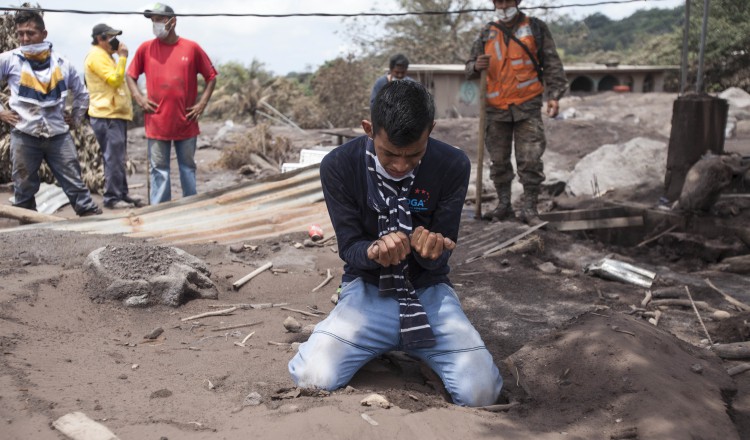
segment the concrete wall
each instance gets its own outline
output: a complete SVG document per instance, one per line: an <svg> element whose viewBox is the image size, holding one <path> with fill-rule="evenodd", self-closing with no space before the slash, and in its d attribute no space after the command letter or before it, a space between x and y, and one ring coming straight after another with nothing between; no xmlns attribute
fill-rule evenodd
<svg viewBox="0 0 750 440"><path fill-rule="evenodd" d="M432 93L435 99L436 107L436 118L477 117L478 113L479 80L466 80L462 65L415 65L410 67L408 75L426 86ZM573 93L592 93L612 90L614 86L623 85L629 86L631 91L638 93L663 92L667 69L663 70L653 68L646 70L639 66L626 70L618 71L617 67L609 69L565 69Z"/></svg>

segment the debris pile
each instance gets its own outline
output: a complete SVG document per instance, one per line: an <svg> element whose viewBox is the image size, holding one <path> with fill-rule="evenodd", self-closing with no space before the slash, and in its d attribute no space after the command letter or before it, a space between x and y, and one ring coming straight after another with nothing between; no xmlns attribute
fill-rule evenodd
<svg viewBox="0 0 750 440"><path fill-rule="evenodd" d="M192 298L218 299L218 291L209 277L211 273L203 261L177 248L160 246L137 245L119 246L108 246L97 249L89 254L84 266L91 276L87 289L92 300L109 300L122 301L125 306L147 306L155 304L164 304L175 307Z"/></svg>

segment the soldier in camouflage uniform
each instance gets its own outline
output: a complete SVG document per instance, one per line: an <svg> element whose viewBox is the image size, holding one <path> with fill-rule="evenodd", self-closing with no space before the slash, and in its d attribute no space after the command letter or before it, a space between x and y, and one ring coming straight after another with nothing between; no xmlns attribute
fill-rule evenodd
<svg viewBox="0 0 750 440"><path fill-rule="evenodd" d="M546 143L541 113L544 91L547 95L547 114L554 118L559 112L559 100L564 94L568 85L554 41L546 24L538 19L529 17L518 10L519 0L493 0L498 15L497 20L486 25L472 46L470 59L466 62L466 74L469 79L477 78L482 70L487 70L487 105L485 143L491 159L490 176L494 183L499 199L497 207L482 217L487 220L501 220L514 217L511 201L511 183L514 177L511 152L515 142L516 163L519 178L524 188L520 218L532 226L542 221L538 218L537 202L541 184L545 178L542 159Z"/></svg>

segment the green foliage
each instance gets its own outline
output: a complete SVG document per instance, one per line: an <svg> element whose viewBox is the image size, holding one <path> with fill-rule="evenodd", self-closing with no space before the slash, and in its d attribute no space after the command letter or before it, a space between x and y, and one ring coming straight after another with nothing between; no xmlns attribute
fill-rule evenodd
<svg viewBox="0 0 750 440"><path fill-rule="evenodd" d="M580 21L573 20L567 16L561 17L549 23L551 31L558 47L564 50L564 62L577 62L581 61L596 62L602 62L603 54L610 52L617 52L613 54L607 54L604 58L616 57L622 59L641 51L640 48L646 45L650 45L650 41L657 39L661 40L679 31L683 15L681 8L673 9L659 9L641 10L622 20L614 21L600 13L593 14ZM669 51L679 50L679 46L668 47Z"/></svg>
<svg viewBox="0 0 750 440"><path fill-rule="evenodd" d="M219 74L216 85L217 89L223 89L228 93L234 93L242 91L245 84L250 81L257 79L259 83L264 83L273 78L273 74L265 69L265 64L254 58L250 65L246 66L241 63L233 61L221 64L217 68Z"/></svg>
<svg viewBox="0 0 750 440"><path fill-rule="evenodd" d="M750 90L750 9L746 0L712 0L710 4L708 27L705 54L704 81L707 91L716 91L723 90L729 87L740 87L746 90ZM690 40L691 56L691 71L695 72L697 68L703 6L703 1L691 0Z"/></svg>

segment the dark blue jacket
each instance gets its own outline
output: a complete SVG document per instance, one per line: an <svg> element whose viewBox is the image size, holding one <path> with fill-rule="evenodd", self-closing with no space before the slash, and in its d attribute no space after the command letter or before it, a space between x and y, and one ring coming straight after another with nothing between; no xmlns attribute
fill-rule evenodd
<svg viewBox="0 0 750 440"><path fill-rule="evenodd" d="M347 282L362 277L365 282L378 285L381 265L367 258L367 248L378 236L377 213L367 205L367 172L365 160L366 136L362 136L346 143L326 155L321 164L320 175L328 211L336 234L340 256L345 263L343 281ZM414 228L422 226L432 232L438 232L456 241L470 174L470 161L463 151L442 142L429 138L426 152L420 164L409 197ZM450 251L445 250L440 258L434 261L421 258L413 252L408 257L410 279L416 289L442 283L450 283L448 277Z"/></svg>

